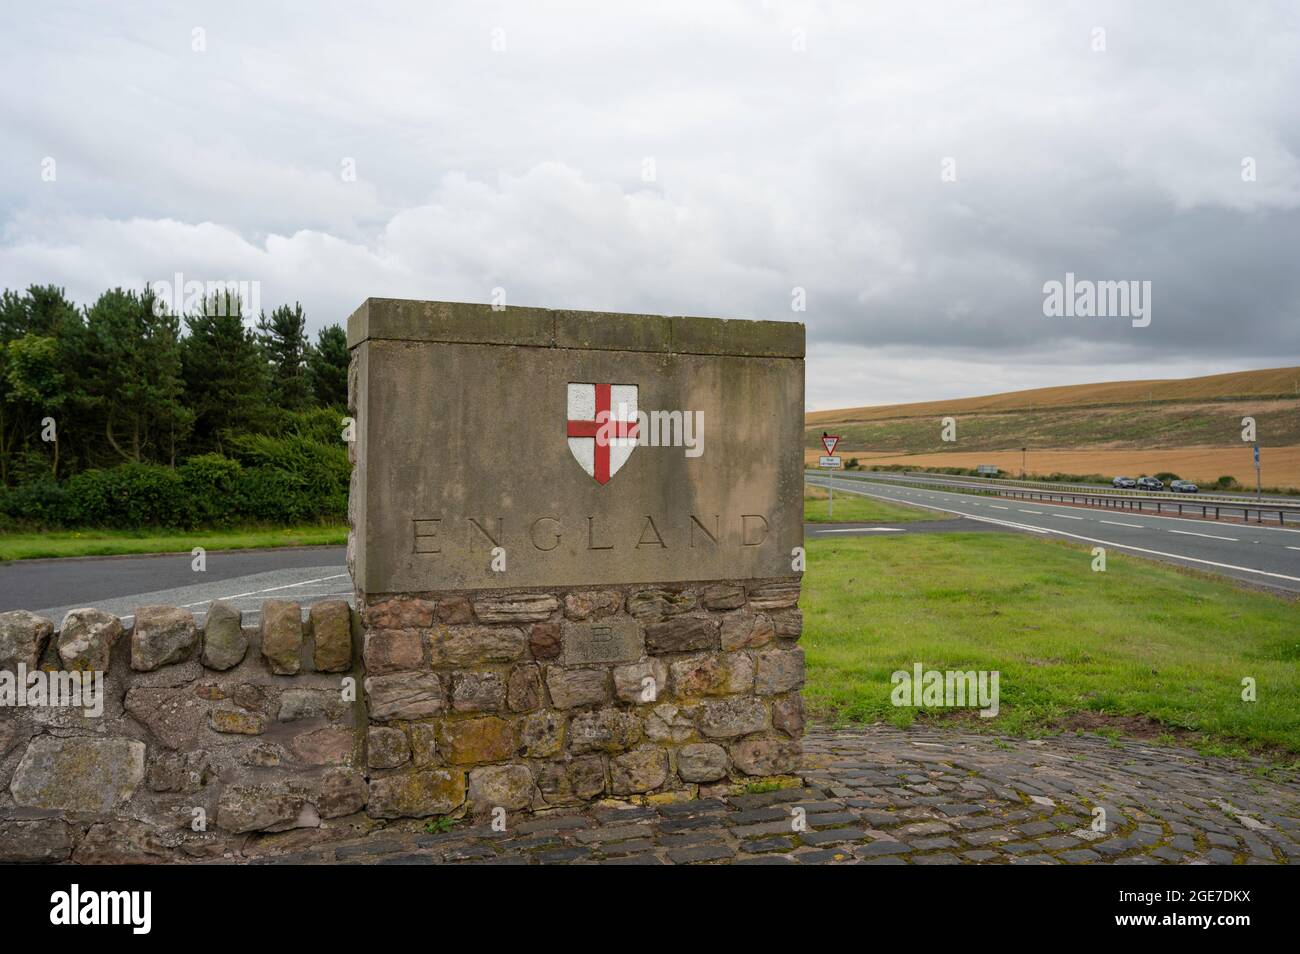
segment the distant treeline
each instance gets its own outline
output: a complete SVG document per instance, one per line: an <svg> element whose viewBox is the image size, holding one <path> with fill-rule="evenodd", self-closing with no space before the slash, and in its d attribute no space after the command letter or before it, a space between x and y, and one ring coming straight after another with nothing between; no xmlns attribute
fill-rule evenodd
<svg viewBox="0 0 1300 954"><path fill-rule="evenodd" d="M346 401L348 354L345 329L333 324L309 341L303 307L282 305L269 313L245 316L240 298L227 292L211 296L193 314L175 315L150 291L108 289L90 306L78 309L57 286L32 286L22 293L6 290L0 297L0 526L190 526L344 518L350 470L342 432Z"/></svg>

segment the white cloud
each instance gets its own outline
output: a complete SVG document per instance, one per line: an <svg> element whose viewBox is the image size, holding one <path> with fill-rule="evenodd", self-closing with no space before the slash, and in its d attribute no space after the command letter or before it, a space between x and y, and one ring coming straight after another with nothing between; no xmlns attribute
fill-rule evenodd
<svg viewBox="0 0 1300 954"><path fill-rule="evenodd" d="M601 4L411 4L374 10L341 1L298 12L236 3L95 10L55 3L4 17L0 57L0 285L57 282L85 302L106 287L187 275L262 281L263 305L302 300L314 328L341 319L371 294L485 301L497 285L519 304L805 320L809 329L809 399L814 406L922 398L955 389L1000 390L1036 384L1286 363L1300 356L1300 278L1289 261L1300 237L1300 30L1295 12L1267 6L1232 11L1186 3L1078 3L1039 8L953 2L920 6L662 3L633 12ZM1153 280L1156 318L1143 335L1114 325L1054 322L1041 316L1041 284L1070 270L1082 277ZM790 313L792 287L807 288L808 312ZM40 181L42 157L57 158L58 181ZM1257 159L1258 181L1241 182L1241 157ZM1088 46L1095 25L1107 27L1106 53ZM957 182L940 181L942 158L956 159ZM339 176L343 157L356 159L357 182ZM190 49L194 27L206 29L206 52ZM492 52L493 29L505 29L507 51ZM654 159L656 181L641 181L643 159ZM805 31L807 51L791 50L793 30Z"/></svg>

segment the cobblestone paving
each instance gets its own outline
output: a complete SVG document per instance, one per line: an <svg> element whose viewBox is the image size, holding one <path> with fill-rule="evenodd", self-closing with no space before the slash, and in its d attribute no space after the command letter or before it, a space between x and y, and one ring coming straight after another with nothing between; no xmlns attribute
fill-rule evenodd
<svg viewBox="0 0 1300 954"><path fill-rule="evenodd" d="M1188 750L1089 736L1064 736L1037 742L955 732L875 726L851 731L811 727L805 742L804 786L659 806L604 807L510 820L507 833L495 833L483 825L430 835L418 826L385 828L363 837L250 860L265 863L431 864L435 863L806 864L831 863L904 864L1006 863L1027 864L1300 863L1300 783L1276 783L1257 771L1259 764L1201 757ZM1093 831L1094 808L1105 809L1105 832ZM806 820L806 830L792 830L798 816Z"/></svg>

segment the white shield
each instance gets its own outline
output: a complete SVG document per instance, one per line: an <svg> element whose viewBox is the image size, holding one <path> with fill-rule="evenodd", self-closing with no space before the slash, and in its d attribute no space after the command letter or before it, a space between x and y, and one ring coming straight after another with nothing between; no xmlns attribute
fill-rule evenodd
<svg viewBox="0 0 1300 954"><path fill-rule="evenodd" d="M603 485L626 463L637 443L636 415L638 408L638 385L568 383L567 388L567 411L566 434L571 453L586 473Z"/></svg>

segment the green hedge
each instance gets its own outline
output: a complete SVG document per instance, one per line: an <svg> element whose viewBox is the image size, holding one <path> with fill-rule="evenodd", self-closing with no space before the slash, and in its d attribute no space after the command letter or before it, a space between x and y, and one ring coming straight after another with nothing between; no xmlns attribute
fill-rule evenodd
<svg viewBox="0 0 1300 954"><path fill-rule="evenodd" d="M237 460L210 453L190 458L175 468L149 464L129 464L83 472L60 484L47 480L0 490L0 515L9 526L51 528L96 527L130 529L145 527L187 528L227 526L245 522L287 523L345 520L350 471L344 447L320 444L300 435L283 437L259 436L236 442Z"/></svg>

